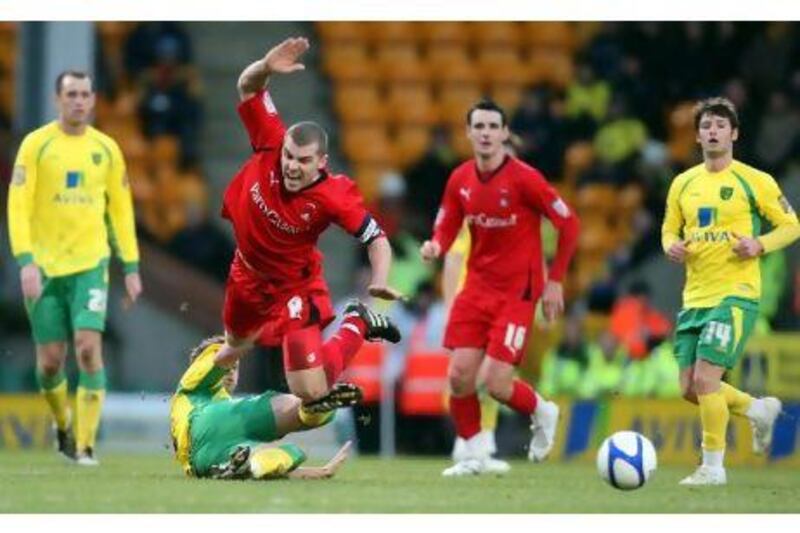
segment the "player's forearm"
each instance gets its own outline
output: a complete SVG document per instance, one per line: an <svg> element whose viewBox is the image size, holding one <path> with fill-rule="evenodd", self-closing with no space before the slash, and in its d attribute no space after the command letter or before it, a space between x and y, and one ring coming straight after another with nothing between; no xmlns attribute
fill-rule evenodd
<svg viewBox="0 0 800 533"><path fill-rule="evenodd" d="M33 262L30 220L27 198L24 190L14 190L17 188L12 186L9 193L7 213L8 217L9 236L12 253L20 267Z"/></svg>
<svg viewBox="0 0 800 533"><path fill-rule="evenodd" d="M450 252L445 255L442 280L442 289L444 304L449 307L452 303L457 292L459 279L463 263L465 259L462 253Z"/></svg>
<svg viewBox="0 0 800 533"><path fill-rule="evenodd" d="M389 271L391 266L392 256L391 247L387 238L382 236L375 239L367 246L369 260L371 267L372 275L370 285L387 286Z"/></svg>
<svg viewBox="0 0 800 533"><path fill-rule="evenodd" d="M237 83L237 88L240 95L243 99L252 94L264 88L268 80L271 73L264 59L260 59L247 66L241 73Z"/></svg>
<svg viewBox="0 0 800 533"><path fill-rule="evenodd" d="M126 274L138 271L139 257L132 200L129 195L125 196L123 192L116 192L122 197L112 197L109 206L109 215L112 230L111 241L116 253L123 265L123 269Z"/></svg>
<svg viewBox="0 0 800 533"><path fill-rule="evenodd" d="M552 281L561 282L566 274L571 260L577 248L580 226L579 219L573 213L563 224L559 230L559 234L556 253L549 270L548 279Z"/></svg>
<svg viewBox="0 0 800 533"><path fill-rule="evenodd" d="M757 238L762 244L764 254L786 247L800 237L800 224L795 223L793 224L785 224L777 227L770 232Z"/></svg>

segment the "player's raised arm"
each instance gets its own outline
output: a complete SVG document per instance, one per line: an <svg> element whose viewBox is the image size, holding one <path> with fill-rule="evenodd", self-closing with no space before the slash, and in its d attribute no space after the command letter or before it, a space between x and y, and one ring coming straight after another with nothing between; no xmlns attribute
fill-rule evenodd
<svg viewBox="0 0 800 533"><path fill-rule="evenodd" d="M238 79L237 87L241 101L246 100L265 87L271 74L276 73L289 73L304 70L305 66L297 61L301 55L310 48L309 41L305 38L288 38L269 50L264 57L252 63L245 68Z"/></svg>

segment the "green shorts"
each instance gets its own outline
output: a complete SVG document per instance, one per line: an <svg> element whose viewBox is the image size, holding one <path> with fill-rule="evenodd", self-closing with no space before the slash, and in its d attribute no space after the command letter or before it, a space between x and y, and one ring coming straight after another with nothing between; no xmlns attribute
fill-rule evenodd
<svg viewBox="0 0 800 533"><path fill-rule="evenodd" d="M34 341L38 344L71 340L74 331L85 329L103 332L105 328L108 288L108 258L102 260L95 268L69 275L48 278L42 274L42 293L37 300L26 300L25 304L31 326Z"/></svg>
<svg viewBox="0 0 800 533"><path fill-rule="evenodd" d="M684 309L678 313L675 335L675 352L680 368L684 369L693 365L698 358L727 369L732 369L737 362L757 321L758 313L758 303L752 300L736 297L727 297L715 308L694 308Z"/></svg>
<svg viewBox="0 0 800 533"><path fill-rule="evenodd" d="M271 401L273 397L282 394L274 391L268 391L259 395L228 401L216 401L199 408L192 413L190 420L191 453L190 462L195 475L201 477L207 475L211 467L227 462L236 447L242 445L251 447L278 439L275 416Z"/></svg>

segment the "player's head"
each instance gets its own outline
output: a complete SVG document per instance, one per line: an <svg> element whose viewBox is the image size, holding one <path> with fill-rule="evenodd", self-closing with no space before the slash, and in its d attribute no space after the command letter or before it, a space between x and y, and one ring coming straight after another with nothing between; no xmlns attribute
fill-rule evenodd
<svg viewBox="0 0 800 533"><path fill-rule="evenodd" d="M490 158L504 150L504 143L509 137L505 111L491 99L483 99L471 107L466 116L467 124L466 129L467 135L472 145L475 156L479 158Z"/></svg>
<svg viewBox="0 0 800 533"><path fill-rule="evenodd" d="M225 342L225 335L215 335L205 339L199 344L191 350L189 357L191 364L198 357L202 355L211 349L218 351ZM222 383L224 388L232 395L238 383L239 371L239 363L237 359L235 364L223 378Z"/></svg>
<svg viewBox="0 0 800 533"><path fill-rule="evenodd" d="M715 97L700 101L696 106L694 112L694 122L697 141L700 145L705 157L719 157L732 151L733 143L738 139L739 127L739 121L735 106L731 101L723 97Z"/></svg>
<svg viewBox="0 0 800 533"><path fill-rule="evenodd" d="M281 157L281 163L285 189L294 193L314 182L327 165L328 157L328 135L318 123L308 121L295 124L288 129L285 135Z"/></svg>
<svg viewBox="0 0 800 533"><path fill-rule="evenodd" d="M67 125L73 127L79 127L88 123L95 104L95 96L92 78L86 72L74 70L67 70L62 72L57 76L55 84L56 105L58 109L60 120Z"/></svg>

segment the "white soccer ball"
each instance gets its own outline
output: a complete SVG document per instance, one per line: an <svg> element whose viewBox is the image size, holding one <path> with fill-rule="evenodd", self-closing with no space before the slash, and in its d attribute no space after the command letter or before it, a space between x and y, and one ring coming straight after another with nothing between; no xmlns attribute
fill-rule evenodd
<svg viewBox="0 0 800 533"><path fill-rule="evenodd" d="M633 431L620 431L607 438L600 447L597 456L597 466L600 476L613 487L622 490L633 490L643 486L656 470L657 466L657 459L654 446L645 436Z"/></svg>

